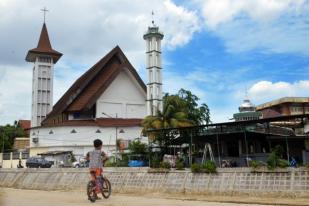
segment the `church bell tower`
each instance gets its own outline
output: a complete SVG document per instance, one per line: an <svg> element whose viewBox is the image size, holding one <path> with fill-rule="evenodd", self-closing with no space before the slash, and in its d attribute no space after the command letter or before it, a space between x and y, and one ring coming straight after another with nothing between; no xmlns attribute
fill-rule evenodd
<svg viewBox="0 0 309 206"><path fill-rule="evenodd" d="M31 127L40 126L42 121L51 110L53 105L53 83L54 65L60 58L63 55L57 51L52 49L48 34L47 28L45 22L45 9L44 14L44 21L39 40L37 47L28 51L26 58L26 62L33 62L34 64L33 68L32 89L32 97L31 120Z"/></svg>
<svg viewBox="0 0 309 206"><path fill-rule="evenodd" d="M161 41L165 35L159 31L159 27L154 24L154 21L152 21L152 25L148 29L146 33L143 37L146 42L146 67L148 75L147 92L147 115L156 116L158 111L163 111L162 92L162 76L161 72L162 70L161 51Z"/></svg>

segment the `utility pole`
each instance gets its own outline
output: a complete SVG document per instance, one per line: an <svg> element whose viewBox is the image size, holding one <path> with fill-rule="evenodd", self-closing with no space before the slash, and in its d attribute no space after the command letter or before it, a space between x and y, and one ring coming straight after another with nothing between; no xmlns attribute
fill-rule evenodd
<svg viewBox="0 0 309 206"><path fill-rule="evenodd" d="M118 147L117 148L118 133L118 126L115 126L115 162L117 166ZM114 118L118 119L118 113L115 114L115 117L111 116L112 115L107 114L104 112L102 112L102 114L110 118ZM121 133L123 133L123 130L120 130Z"/></svg>
<svg viewBox="0 0 309 206"><path fill-rule="evenodd" d="M117 163L118 149L117 141L118 139L118 126L116 126L115 129L116 129L116 133L115 138L116 138L115 151L116 151L115 158L116 156L115 161L117 167ZM116 120L118 118L118 114L116 112Z"/></svg>
<svg viewBox="0 0 309 206"><path fill-rule="evenodd" d="M1 129L0 132L1 132L2 140L2 160L1 165L3 168L3 164L4 152L4 138L3 129Z"/></svg>

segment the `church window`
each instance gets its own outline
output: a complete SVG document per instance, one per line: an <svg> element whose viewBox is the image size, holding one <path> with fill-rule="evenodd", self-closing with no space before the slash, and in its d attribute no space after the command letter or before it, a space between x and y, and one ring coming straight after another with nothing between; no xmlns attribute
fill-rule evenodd
<svg viewBox="0 0 309 206"><path fill-rule="evenodd" d="M50 63L51 62L51 58L47 57L39 57L39 62Z"/></svg>
<svg viewBox="0 0 309 206"><path fill-rule="evenodd" d="M80 113L79 112L75 112L74 114L73 112L73 118L75 119L79 119L80 117Z"/></svg>
<svg viewBox="0 0 309 206"><path fill-rule="evenodd" d="M159 97L159 86L157 86L156 91L156 95L158 99Z"/></svg>
<svg viewBox="0 0 309 206"><path fill-rule="evenodd" d="M153 87L151 85L150 88L151 100L153 97Z"/></svg>
<svg viewBox="0 0 309 206"><path fill-rule="evenodd" d="M150 52L152 50L151 45L152 47L152 42L150 40L149 42L149 50Z"/></svg>
<svg viewBox="0 0 309 206"><path fill-rule="evenodd" d="M152 70L150 70L149 75L149 81L152 82L153 78L152 77L153 73L152 75Z"/></svg>
<svg viewBox="0 0 309 206"><path fill-rule="evenodd" d="M153 60L152 55L149 55L149 66L152 67L153 65L153 63L152 60L153 62L152 58Z"/></svg>
<svg viewBox="0 0 309 206"><path fill-rule="evenodd" d="M47 77L47 71L42 71L42 77L45 78Z"/></svg>
<svg viewBox="0 0 309 206"><path fill-rule="evenodd" d="M160 41L158 41L157 44L157 50L160 51L161 49Z"/></svg>

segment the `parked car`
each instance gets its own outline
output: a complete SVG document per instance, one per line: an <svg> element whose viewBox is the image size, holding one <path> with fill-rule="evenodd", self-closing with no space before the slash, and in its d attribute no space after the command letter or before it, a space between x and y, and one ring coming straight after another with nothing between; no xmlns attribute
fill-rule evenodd
<svg viewBox="0 0 309 206"><path fill-rule="evenodd" d="M51 167L53 163L44 159L45 158L39 157L31 157L27 159L26 163L26 167L31 168L49 168Z"/></svg>
<svg viewBox="0 0 309 206"><path fill-rule="evenodd" d="M72 163L72 167L77 168L82 168L89 167L89 163L86 159L82 158L78 161L76 161Z"/></svg>

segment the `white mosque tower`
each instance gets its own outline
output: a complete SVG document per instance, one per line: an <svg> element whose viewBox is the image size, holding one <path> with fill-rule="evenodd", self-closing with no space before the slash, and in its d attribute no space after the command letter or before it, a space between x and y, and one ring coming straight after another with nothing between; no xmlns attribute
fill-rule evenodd
<svg viewBox="0 0 309 206"><path fill-rule="evenodd" d="M61 58L62 54L52 49L48 34L47 28L45 22L45 15L46 9L44 9L44 21L39 40L37 47L28 51L26 58L27 62L34 62L33 70L32 91L32 100L31 123L31 127L40 126L42 121L46 116L52 109L53 103L53 82L54 64Z"/></svg>
<svg viewBox="0 0 309 206"><path fill-rule="evenodd" d="M159 31L159 27L155 25L152 19L152 26L148 27L148 31L144 34L143 38L145 39L146 43L146 68L148 72L147 95L147 115L156 116L158 111L163 111L162 92L162 77L161 70L162 72L161 51L161 41L165 35Z"/></svg>

